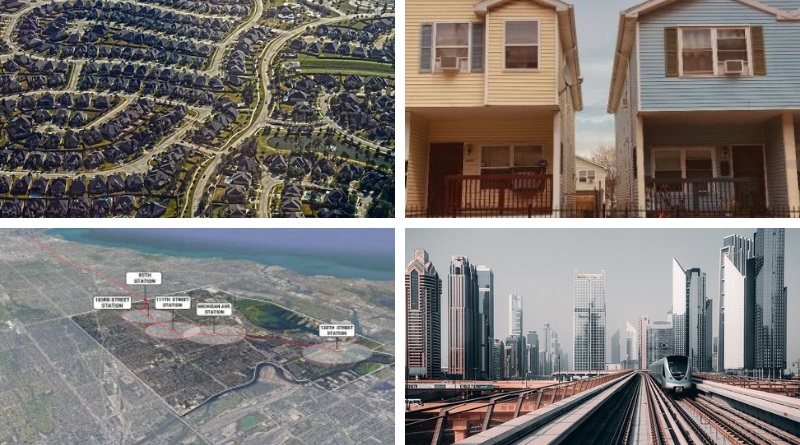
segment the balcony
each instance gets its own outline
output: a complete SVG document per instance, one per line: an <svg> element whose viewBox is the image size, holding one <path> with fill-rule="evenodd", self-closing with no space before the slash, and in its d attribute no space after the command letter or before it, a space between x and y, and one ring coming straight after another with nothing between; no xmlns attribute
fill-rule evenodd
<svg viewBox="0 0 800 445"><path fill-rule="evenodd" d="M504 217L550 215L552 211L553 176L548 174L530 173L518 173L514 174L478 175L471 176L459 175L446 175L442 209L429 209L431 216L454 217Z"/></svg>
<svg viewBox="0 0 800 445"><path fill-rule="evenodd" d="M645 194L647 217L734 217L767 216L763 191L749 178L693 178L689 179L671 178L654 178L647 181Z"/></svg>

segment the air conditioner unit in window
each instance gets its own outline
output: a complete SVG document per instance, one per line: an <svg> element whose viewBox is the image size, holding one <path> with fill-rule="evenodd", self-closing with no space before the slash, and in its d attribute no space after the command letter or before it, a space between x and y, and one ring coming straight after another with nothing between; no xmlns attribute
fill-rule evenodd
<svg viewBox="0 0 800 445"><path fill-rule="evenodd" d="M439 69L445 71L459 71L461 68L461 58L455 57L442 57L437 59L437 64Z"/></svg>
<svg viewBox="0 0 800 445"><path fill-rule="evenodd" d="M741 75L745 73L745 60L726 60L724 63L724 75Z"/></svg>

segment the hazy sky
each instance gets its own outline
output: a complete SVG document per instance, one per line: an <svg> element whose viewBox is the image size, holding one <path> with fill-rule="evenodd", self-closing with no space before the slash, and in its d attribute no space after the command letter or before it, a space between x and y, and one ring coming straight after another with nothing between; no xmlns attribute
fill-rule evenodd
<svg viewBox="0 0 800 445"><path fill-rule="evenodd" d="M643 2L639 0L571 0L575 8L581 73L584 80L582 86L584 110L576 114L576 137L578 154L587 155L600 144L614 144L614 117L606 111L618 28L619 12Z"/></svg>
<svg viewBox="0 0 800 445"><path fill-rule="evenodd" d="M714 336L718 331L719 253L724 236L738 234L752 239L756 229L474 229L407 229L406 234L406 264L411 261L414 249L420 245L426 249L443 282L443 305L447 307L447 278L451 255L466 255L474 265L486 265L493 269L495 277L495 337L503 340L509 335L508 310L510 293L516 292L523 297L523 331L536 330L541 334L543 325L548 322L557 332L564 349L572 355L573 272L596 273L605 270L607 315L606 344L617 327L622 328L623 338L626 319L636 328L638 317L648 315L653 320L665 320L667 311L671 309L672 257L676 258L685 269L699 266L706 274L707 296L714 299ZM788 288L788 363L800 359L800 323L795 323L800 313L800 229L786 229L785 284ZM446 348L447 311L443 309L443 344Z"/></svg>

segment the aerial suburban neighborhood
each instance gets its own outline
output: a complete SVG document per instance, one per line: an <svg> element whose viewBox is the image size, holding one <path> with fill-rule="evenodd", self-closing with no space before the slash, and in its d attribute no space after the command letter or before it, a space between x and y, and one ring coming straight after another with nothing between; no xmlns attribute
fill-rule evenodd
<svg viewBox="0 0 800 445"><path fill-rule="evenodd" d="M25 1L1 0L0 13L0 217L392 217L394 213L394 2L390 0L309 1L247 0Z"/></svg>
<svg viewBox="0 0 800 445"><path fill-rule="evenodd" d="M557 0L408 0L406 10L406 217L800 217L800 184L799 177L800 92L796 38L800 29L800 0L649 0L636 5L634 0L618 16L618 25L590 20L594 33L580 27L575 17L591 7L587 2L568 3ZM579 61L579 35L594 37L601 28L617 36L608 46L609 93L601 97L595 84L589 101ZM592 142L576 138L576 113L601 102L612 117L611 142L582 159L575 147ZM592 72L599 66L594 45Z"/></svg>

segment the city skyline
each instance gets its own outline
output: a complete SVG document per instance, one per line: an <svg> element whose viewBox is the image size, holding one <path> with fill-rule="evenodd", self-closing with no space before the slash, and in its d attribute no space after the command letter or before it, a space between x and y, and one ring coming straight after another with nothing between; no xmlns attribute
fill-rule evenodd
<svg viewBox="0 0 800 445"><path fill-rule="evenodd" d="M523 332L532 331L542 332L545 322L560 333L564 352L572 356L573 331L572 320L572 273L575 269L590 271L606 270L607 335L604 341L608 357L609 335L632 320L637 323L641 316L648 316L651 322L668 320L667 312L671 310L672 279L670 264L674 256L688 267L698 267L707 275L706 296L713 301L713 336L718 334L720 250L724 237L735 235L751 238L756 229L598 229L594 230L556 229L458 230L408 229L407 242L423 246L430 253L432 262L437 265L455 255L466 255L475 263L490 265L494 273L494 295L522 295L524 317ZM800 267L800 257L796 248L800 239L800 230L789 228L786 232L786 274L785 285L788 289L787 314L797 313L800 301L792 296L793 289L800 289L800 280L790 272ZM794 371L790 364L800 358L800 342L792 340L800 337L800 326L788 324L787 366ZM509 319L499 314L508 314L508 299L495 297L495 332L510 332ZM408 259L413 248L407 244L406 254Z"/></svg>

